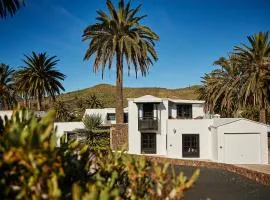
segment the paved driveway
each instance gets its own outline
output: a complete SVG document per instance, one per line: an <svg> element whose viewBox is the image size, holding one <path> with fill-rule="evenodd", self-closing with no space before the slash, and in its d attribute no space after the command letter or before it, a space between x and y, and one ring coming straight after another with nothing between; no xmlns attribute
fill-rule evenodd
<svg viewBox="0 0 270 200"><path fill-rule="evenodd" d="M270 186L261 185L243 176L230 172L220 169L201 168L200 175L194 188L191 189L185 193L185 200L196 200L205 199L209 198L213 200L217 199L218 200L270 200ZM186 176L190 176L196 168L183 166L175 166L175 172L183 171Z"/></svg>

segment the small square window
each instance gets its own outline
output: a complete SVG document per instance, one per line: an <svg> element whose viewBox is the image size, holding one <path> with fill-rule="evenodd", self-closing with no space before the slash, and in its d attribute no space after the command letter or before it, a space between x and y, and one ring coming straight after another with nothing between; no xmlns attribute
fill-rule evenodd
<svg viewBox="0 0 270 200"><path fill-rule="evenodd" d="M115 113L108 113L107 116L107 120L110 121L114 121L115 119Z"/></svg>
<svg viewBox="0 0 270 200"><path fill-rule="evenodd" d="M182 105L177 105L177 118L188 119L192 118L192 105L190 104L180 104Z"/></svg>

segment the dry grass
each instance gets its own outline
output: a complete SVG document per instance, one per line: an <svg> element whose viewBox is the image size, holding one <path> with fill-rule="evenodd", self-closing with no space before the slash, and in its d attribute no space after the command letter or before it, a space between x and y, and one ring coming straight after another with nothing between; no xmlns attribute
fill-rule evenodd
<svg viewBox="0 0 270 200"><path fill-rule="evenodd" d="M84 100L88 98L91 94L95 94L99 98L101 99L105 107L115 107L115 86L106 84L101 84L85 89L71 92L63 94L57 96L57 100L60 100L65 102L73 107L76 107L76 102L80 99ZM176 89L156 88L124 88L124 105L127 106L127 98L134 98L139 97L145 95L151 95L159 97L168 98L192 99L198 99L198 90L200 86L192 86L192 87Z"/></svg>

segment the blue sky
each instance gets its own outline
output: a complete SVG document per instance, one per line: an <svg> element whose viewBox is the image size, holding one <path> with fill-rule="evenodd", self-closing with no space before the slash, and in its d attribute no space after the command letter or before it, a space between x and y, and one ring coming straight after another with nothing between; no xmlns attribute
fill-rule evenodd
<svg viewBox="0 0 270 200"><path fill-rule="evenodd" d="M270 0L265 0L149 0L133 0L133 6L143 3L141 13L149 16L141 22L149 26L161 37L156 47L160 59L152 66L148 76L135 78L132 74L128 77L126 72L124 79L124 86L133 87L155 87L178 88L200 83L202 76L213 69L212 63L221 56L225 56L232 50L233 46L246 41L246 36L261 31L270 31ZM27 6L19 11L15 17L0 21L0 62L6 63L15 68L23 65L22 59L24 54L29 54L33 51L46 52L50 55L57 55L60 60L57 68L68 76L63 83L67 91L82 89L101 83L115 84L115 70L107 71L103 80L100 73L94 74L92 68L92 60L82 61L88 44L81 41L82 32L87 25L95 23L96 10L105 8L105 0L27 0Z"/></svg>

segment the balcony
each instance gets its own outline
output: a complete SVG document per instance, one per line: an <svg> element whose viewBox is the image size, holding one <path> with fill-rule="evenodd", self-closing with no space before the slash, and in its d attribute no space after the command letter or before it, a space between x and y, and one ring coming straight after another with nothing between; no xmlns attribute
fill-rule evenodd
<svg viewBox="0 0 270 200"><path fill-rule="evenodd" d="M138 121L138 127L139 131L146 131L150 130L157 131L158 129L158 118L156 117L140 117Z"/></svg>

